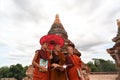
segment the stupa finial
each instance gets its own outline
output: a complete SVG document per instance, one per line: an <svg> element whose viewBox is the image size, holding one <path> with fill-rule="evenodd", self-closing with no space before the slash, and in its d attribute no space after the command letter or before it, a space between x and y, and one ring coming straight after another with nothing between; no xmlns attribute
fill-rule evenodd
<svg viewBox="0 0 120 80"><path fill-rule="evenodd" d="M117 24L120 29L120 19L115 20L117 21Z"/></svg>
<svg viewBox="0 0 120 80"><path fill-rule="evenodd" d="M59 19L59 15L57 14L56 14L54 23L61 23Z"/></svg>

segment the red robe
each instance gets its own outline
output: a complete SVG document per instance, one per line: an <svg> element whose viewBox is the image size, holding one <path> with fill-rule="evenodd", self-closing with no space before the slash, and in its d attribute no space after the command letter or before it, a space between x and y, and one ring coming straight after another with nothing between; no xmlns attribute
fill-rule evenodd
<svg viewBox="0 0 120 80"><path fill-rule="evenodd" d="M39 67L35 67L33 76L33 80L48 80L49 74L48 72L40 72L38 68ZM39 65L40 58L48 60L48 65L49 63L49 56L50 56L48 52L46 51L41 50L37 50L38 52L38 56L36 60L36 61Z"/></svg>
<svg viewBox="0 0 120 80"><path fill-rule="evenodd" d="M79 57L75 55L67 55L66 58L66 64L69 65L70 64L72 66L68 66L67 71L69 80L83 80L83 76L81 72L81 61Z"/></svg>

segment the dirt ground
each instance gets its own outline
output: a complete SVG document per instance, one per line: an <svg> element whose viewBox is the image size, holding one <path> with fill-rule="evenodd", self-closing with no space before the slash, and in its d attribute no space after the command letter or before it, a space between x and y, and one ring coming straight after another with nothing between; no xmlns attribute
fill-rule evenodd
<svg viewBox="0 0 120 80"><path fill-rule="evenodd" d="M90 79L91 80L115 80L117 76L117 74L91 74L89 75Z"/></svg>

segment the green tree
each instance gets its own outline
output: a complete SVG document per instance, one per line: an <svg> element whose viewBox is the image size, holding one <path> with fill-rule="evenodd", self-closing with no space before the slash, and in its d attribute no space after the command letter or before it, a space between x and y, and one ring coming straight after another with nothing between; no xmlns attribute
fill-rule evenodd
<svg viewBox="0 0 120 80"><path fill-rule="evenodd" d="M28 66L25 66L23 69L23 74L25 77L26 73L25 75L27 68L28 70Z"/></svg>
<svg viewBox="0 0 120 80"><path fill-rule="evenodd" d="M11 74L10 77L14 77L19 80L23 80L22 79L24 76L23 72L23 68L21 64L16 64L18 65L12 65L10 66L10 70Z"/></svg>
<svg viewBox="0 0 120 80"><path fill-rule="evenodd" d="M0 69L0 78L7 77L9 77L10 72L9 74L9 68L7 67L3 67L1 68Z"/></svg>
<svg viewBox="0 0 120 80"><path fill-rule="evenodd" d="M93 63L93 61L92 63L91 61L86 64L90 67L92 73L93 72L98 72L99 70Z"/></svg>
<svg viewBox="0 0 120 80"><path fill-rule="evenodd" d="M87 64L90 68L92 73L93 72L116 72L117 70L116 65L115 67L115 63L113 63L113 61L101 59L92 59L94 60L94 64L93 62L88 62Z"/></svg>
<svg viewBox="0 0 120 80"><path fill-rule="evenodd" d="M28 67L28 66L23 67L21 64L15 64L17 65L12 65L9 67L1 67L0 70L0 78L8 78L13 77L17 79L18 80L22 80L23 77L25 77L25 73Z"/></svg>

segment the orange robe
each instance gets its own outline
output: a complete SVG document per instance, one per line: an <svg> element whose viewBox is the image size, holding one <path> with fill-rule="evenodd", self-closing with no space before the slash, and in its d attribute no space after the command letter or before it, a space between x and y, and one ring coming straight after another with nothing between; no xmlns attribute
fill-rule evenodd
<svg viewBox="0 0 120 80"><path fill-rule="evenodd" d="M67 80L66 74L65 70L63 71L58 70L60 69L54 69L52 70L51 68L50 73L50 80ZM65 59L64 54L59 52L58 55L55 55L55 53L51 54L53 55L53 59L51 60L51 64L54 63L58 64L62 66L64 63L65 65Z"/></svg>
<svg viewBox="0 0 120 80"><path fill-rule="evenodd" d="M67 55L66 58L66 64L69 65L71 65L67 67L67 72L69 80L83 80L82 77L83 77L81 73L81 61L79 57L75 55Z"/></svg>
<svg viewBox="0 0 120 80"><path fill-rule="evenodd" d="M48 80L49 74L49 72L40 72L38 68L39 67L35 67L33 75L33 80ZM38 52L38 56L36 60L37 64L38 62L38 65L41 58L47 60L48 60L48 65L49 63L49 56L50 56L48 52L46 51L41 50L37 50Z"/></svg>

